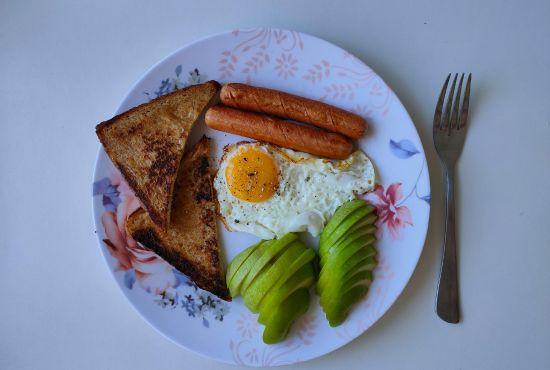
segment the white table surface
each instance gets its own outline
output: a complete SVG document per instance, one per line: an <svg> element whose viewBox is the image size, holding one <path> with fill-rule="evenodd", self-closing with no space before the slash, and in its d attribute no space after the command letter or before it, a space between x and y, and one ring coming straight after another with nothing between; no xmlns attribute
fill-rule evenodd
<svg viewBox="0 0 550 370"><path fill-rule="evenodd" d="M324 357L294 367L306 369L550 369L550 3L546 1L346 1L199 1L141 2L129 1L0 1L0 227L0 294L0 369L237 369L209 360L174 345L144 322L127 302L105 266L95 237L91 213L92 171L98 145L93 126L110 117L132 84L154 63L186 43L220 31L256 26L275 26L307 32L342 46L364 60L391 85L414 119L425 146L432 178L432 220L422 258L404 293L384 317L354 342ZM470 126L466 147L459 164L457 213L463 322L455 326L442 322L433 311L441 251L443 212L441 170L431 142L431 122L437 95L447 72L472 71L473 77Z"/></svg>

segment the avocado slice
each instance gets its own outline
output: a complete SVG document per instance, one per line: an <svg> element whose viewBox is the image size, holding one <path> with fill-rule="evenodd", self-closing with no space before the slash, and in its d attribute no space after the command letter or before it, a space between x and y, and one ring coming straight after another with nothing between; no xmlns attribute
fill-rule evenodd
<svg viewBox="0 0 550 370"><path fill-rule="evenodd" d="M315 260L316 255L315 251L310 248L306 247L306 248L298 258L289 265L284 274L274 287L274 289L280 288L290 278L299 270L305 265Z"/></svg>
<svg viewBox="0 0 550 370"><path fill-rule="evenodd" d="M300 316L307 312L310 302L309 290L305 288L301 288L293 293L279 305L267 323L263 333L263 341L267 344L273 344L282 341L287 335L291 324Z"/></svg>
<svg viewBox="0 0 550 370"><path fill-rule="evenodd" d="M377 216L371 213L359 221L350 228L347 233L344 234L330 245L329 245L324 249L328 248L329 249L333 246L337 245L346 239L350 235L360 233L365 233L369 232L374 234L376 230L376 225L374 224L377 220Z"/></svg>
<svg viewBox="0 0 550 370"><path fill-rule="evenodd" d="M314 270L311 263L307 263L297 271L286 281L281 286L272 288L268 295L263 299L260 305L258 321L259 323L266 324L273 315L277 308L289 295L302 288L309 288L315 280Z"/></svg>
<svg viewBox="0 0 550 370"><path fill-rule="evenodd" d="M375 255L366 248L362 248L349 258L341 260L323 269L318 279L316 290L319 295L323 294L324 288L331 285L337 285L352 273L362 270L373 270L376 266Z"/></svg>
<svg viewBox="0 0 550 370"><path fill-rule="evenodd" d="M366 201L357 199L346 202L338 208L334 214L330 219L324 229L320 237L320 244L324 244L326 238L332 234L348 216L356 210L362 207L366 207L368 204Z"/></svg>
<svg viewBox="0 0 550 370"><path fill-rule="evenodd" d="M319 278L325 274L324 271L329 265L340 264L344 262L358 251L363 248L370 246L368 250L370 253L374 254L377 252L372 244L375 240L374 236L370 235L365 235L355 240L336 249L333 249L329 256L325 257L325 261L322 265L321 271L319 275Z"/></svg>
<svg viewBox="0 0 550 370"><path fill-rule="evenodd" d="M345 257L340 259L320 272L316 286L316 291L319 295L323 294L324 288L329 285L338 283L347 275L357 269L361 268L362 269L368 268L375 269L369 266L373 263L376 265L375 254L368 249L373 245L368 246L360 249L350 257Z"/></svg>
<svg viewBox="0 0 550 370"><path fill-rule="evenodd" d="M350 229L357 223L364 219L368 214L373 213L374 207L370 206L361 207L356 210L352 213L348 215L340 225L329 235L325 237L323 241L320 242L319 249L321 254L324 253L324 250L334 244L338 239L347 234ZM373 214L374 220L376 220L376 216Z"/></svg>
<svg viewBox="0 0 550 370"><path fill-rule="evenodd" d="M249 247L242 251L232 260L227 269L226 277L227 285L229 286L235 274L238 270L242 264L256 249L258 247L264 242L261 241Z"/></svg>
<svg viewBox="0 0 550 370"><path fill-rule="evenodd" d="M376 230L375 226L368 223L364 223L362 227L341 237L336 243L331 246L327 247L320 255L320 261L321 267L328 261L335 252L344 248L348 245L359 239L367 237L375 242L375 237L374 233Z"/></svg>
<svg viewBox="0 0 550 370"><path fill-rule="evenodd" d="M276 261L268 268L264 268L252 283L247 288L243 293L244 303L252 312L258 312L260 301L269 293L271 288L278 282L285 273L286 269L301 255L306 248L301 241L297 240L291 243L285 251L277 257Z"/></svg>
<svg viewBox="0 0 550 370"><path fill-rule="evenodd" d="M363 264L357 266L342 277L343 285L351 285L353 280L357 279L359 276L366 278L372 282L374 277L374 269L377 263L374 257L368 257Z"/></svg>
<svg viewBox="0 0 550 370"><path fill-rule="evenodd" d="M369 271L373 272L377 265L377 259L375 255L369 255L369 256L360 260L353 261L352 258L345 262L345 266L348 270L348 272L344 274L341 278L345 280L346 279L353 274L362 271Z"/></svg>
<svg viewBox="0 0 550 370"><path fill-rule="evenodd" d="M348 259L363 248L368 255L376 255L377 253L376 249L373 244L376 239L371 235L367 235L353 241L348 244L344 245L340 248L333 250L331 254L329 259L324 263L322 270L324 270L326 266L331 268L336 265L340 264ZM321 270L320 276L323 273Z"/></svg>
<svg viewBox="0 0 550 370"><path fill-rule="evenodd" d="M340 325L346 318L352 306L363 298L367 293L370 286L370 282L366 282L363 284L358 284L354 286L344 294L340 298L338 301L332 301L335 303L331 305L328 304L322 305L330 326L333 327Z"/></svg>
<svg viewBox="0 0 550 370"><path fill-rule="evenodd" d="M346 279L341 281L340 284L331 284L325 288L324 293L320 298L320 303L325 312L329 312L331 308L341 301L346 294L357 286L366 285L370 286L373 279L373 274L371 270L363 270L361 271L355 272Z"/></svg>
<svg viewBox="0 0 550 370"><path fill-rule="evenodd" d="M340 235L337 239L333 240L329 243L325 243L322 249L319 249L321 255L324 257L328 250L346 241L348 237L354 235L371 233L374 234L376 230L376 226L374 224L376 221L377 217L374 213L370 213L358 221L349 228L348 231Z"/></svg>
<svg viewBox="0 0 550 370"><path fill-rule="evenodd" d="M264 254L265 248L269 247L272 243L272 241L263 241L259 243L259 244L239 267L228 285L230 291L231 297L236 297L240 293L242 284L247 276L250 270L255 264L259 258Z"/></svg>
<svg viewBox="0 0 550 370"><path fill-rule="evenodd" d="M356 268L350 270L342 276L330 281L329 283L321 284L317 285L320 296L321 304L324 305L325 303L335 299L339 296L341 296L358 282L365 280L373 281L373 268L377 265L373 257L367 257L362 266L356 266Z"/></svg>
<svg viewBox="0 0 550 370"><path fill-rule="evenodd" d="M315 289L318 295L323 295L326 286L333 283L340 277L342 277L348 273L354 266L361 262L365 262L365 259L370 257L374 258L376 255L376 249L371 243L372 239L367 236L360 240L358 240L337 251L341 253L335 254L333 258L323 266L317 280L317 285Z"/></svg>
<svg viewBox="0 0 550 370"><path fill-rule="evenodd" d="M261 255L250 269L250 270L241 286L241 290L245 291L248 287L254 280L262 270L262 269L268 265L268 263L280 253L282 253L289 245L292 242L298 238L297 234L293 233L288 233L278 239L273 240L271 244L264 249L264 253Z"/></svg>

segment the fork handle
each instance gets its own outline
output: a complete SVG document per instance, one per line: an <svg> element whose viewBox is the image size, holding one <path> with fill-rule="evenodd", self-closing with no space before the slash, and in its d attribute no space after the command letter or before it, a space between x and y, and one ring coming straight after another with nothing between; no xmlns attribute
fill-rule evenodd
<svg viewBox="0 0 550 370"><path fill-rule="evenodd" d="M459 306L458 285L457 262L456 244L455 223L454 188L454 167L445 166L446 180L446 208L445 231L442 262L436 302L436 310L439 317L445 321L451 323L459 323Z"/></svg>

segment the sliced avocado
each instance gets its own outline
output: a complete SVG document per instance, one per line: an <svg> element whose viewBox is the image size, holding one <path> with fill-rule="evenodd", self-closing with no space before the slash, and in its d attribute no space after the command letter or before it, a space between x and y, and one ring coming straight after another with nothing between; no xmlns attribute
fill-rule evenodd
<svg viewBox="0 0 550 370"><path fill-rule="evenodd" d="M324 306L335 299L337 300L354 286L368 282L368 283L372 282L373 276L372 270L375 265L375 260L371 257L369 257L370 261L365 261L365 265L369 267L364 268L358 267L349 271L343 276L322 285L318 285L320 292L320 297L321 305Z"/></svg>
<svg viewBox="0 0 550 370"><path fill-rule="evenodd" d="M358 271L365 270L373 270L376 266L375 255L369 252L368 248L362 248L349 258L345 260L343 259L323 269L318 279L316 290L319 295L323 294L324 288L329 285L338 285L343 281L351 274Z"/></svg>
<svg viewBox="0 0 550 370"><path fill-rule="evenodd" d="M376 254L376 250L372 244L375 240L374 236L368 235L356 239L348 244L343 245L342 247L332 251L328 258L326 258L322 266L321 271L319 275L319 279L325 274L324 270L326 270L327 266L340 264L346 261L358 251L363 248L367 248L369 253Z"/></svg>
<svg viewBox="0 0 550 370"><path fill-rule="evenodd" d="M268 268L264 268L252 283L247 288L243 293L244 303L252 312L258 312L259 305L261 301L270 290L281 278L290 265L302 254L307 247L300 240L296 240L290 244L284 252L277 257L275 262Z"/></svg>
<svg viewBox="0 0 550 370"><path fill-rule="evenodd" d="M250 270L241 286L241 291L245 291L247 288L254 280L262 270L265 267L280 253L282 253L289 245L292 242L298 238L297 234L293 233L288 233L278 239L273 240L271 244L265 248L262 255L261 255L250 269Z"/></svg>
<svg viewBox="0 0 550 370"><path fill-rule="evenodd" d="M262 241L241 265L234 274L232 279L228 285L230 291L231 297L236 297L240 293L242 284L252 267L263 254L266 247L270 246L272 243L272 241Z"/></svg>
<svg viewBox="0 0 550 370"><path fill-rule="evenodd" d="M315 251L310 248L306 247L306 248L298 258L289 265L284 274L274 287L274 289L278 289L280 287L291 277L299 270L308 263L313 263L314 259L315 259L316 255Z"/></svg>
<svg viewBox="0 0 550 370"><path fill-rule="evenodd" d="M342 235L335 241L330 245L326 245L323 252L327 252L327 250L336 246L347 240L351 237L369 233L373 235L376 231L376 226L373 224L376 220L376 215L372 214L366 216L360 220L348 230L348 232Z"/></svg>
<svg viewBox="0 0 550 370"><path fill-rule="evenodd" d="M338 301L331 305L327 305L323 306L326 316L330 326L333 327L340 325L344 321L348 314L352 306L363 298L367 293L370 287L370 283L356 285L345 293Z"/></svg>
<svg viewBox="0 0 550 370"><path fill-rule="evenodd" d="M366 201L357 199L346 202L338 208L334 214L330 219L324 229L320 237L320 244L324 243L326 238L332 234L339 226L343 222L345 218L356 210L362 207L366 207L368 204Z"/></svg>
<svg viewBox="0 0 550 370"><path fill-rule="evenodd" d="M371 213L359 221L349 229L347 233L344 234L339 238L331 245L326 246L325 251L327 247L329 250L333 246L337 245L346 239L349 235L353 235L353 234L357 235L357 233L370 233L374 234L376 230L376 226L375 224L377 217L375 214Z"/></svg>
<svg viewBox="0 0 550 370"><path fill-rule="evenodd" d="M329 247L335 243L339 238L343 236L356 224L365 218L368 214L373 213L374 207L370 206L361 207L356 210L352 213L348 215L340 225L329 235L325 237L324 241L320 242L319 249L321 255ZM372 216L376 219L375 215Z"/></svg>
<svg viewBox="0 0 550 370"><path fill-rule="evenodd" d="M320 303L325 312L329 312L334 305L341 301L346 294L357 286L364 285L370 286L372 282L373 276L372 271L362 270L364 271L359 271L350 276L339 284L329 284L325 289L320 297Z"/></svg>
<svg viewBox="0 0 550 370"><path fill-rule="evenodd" d="M279 305L267 323L263 333L263 341L267 344L272 344L282 341L287 335L290 327L294 321L308 310L310 302L309 290L305 288L301 288L294 292Z"/></svg>
<svg viewBox="0 0 550 370"><path fill-rule="evenodd" d="M276 310L277 307L291 294L297 290L303 288L309 288L315 280L313 268L311 263L307 263L300 269L296 272L283 284L281 286L272 288L268 295L261 301L259 312L258 322L264 324L268 322L270 318Z"/></svg>
<svg viewBox="0 0 550 370"><path fill-rule="evenodd" d="M227 285L229 286L235 274L238 270L242 264L256 249L263 241L261 241L249 247L242 251L232 260L227 269L226 277Z"/></svg>
<svg viewBox="0 0 550 370"><path fill-rule="evenodd" d="M373 270L376 265L376 261L371 257L369 257L369 260L364 262L366 263L362 266L358 266L355 270L350 270L348 274L343 277L343 286L352 286L354 281L365 279L372 283L374 277Z"/></svg>
<svg viewBox="0 0 550 370"><path fill-rule="evenodd" d="M336 243L331 246L327 247L324 251L324 253L320 254L320 263L322 267L329 258L339 249L345 248L347 244L348 245L359 239L367 237L370 239L375 240L375 236L374 233L376 230L375 226L370 224L365 224L364 226L354 231L342 236Z"/></svg>
<svg viewBox="0 0 550 370"><path fill-rule="evenodd" d="M349 266L348 271L342 278L344 281L354 274L363 271L368 271L373 272L377 265L377 261L375 256L371 255L355 264L354 265L352 260L348 260L345 264Z"/></svg>
<svg viewBox="0 0 550 370"><path fill-rule="evenodd" d="M319 295L323 295L326 288L332 285L340 286L347 276L361 270L373 270L376 266L375 256L370 254L363 249L361 249L351 257L329 269L324 269L323 274L319 276L316 286L316 293Z"/></svg>
<svg viewBox="0 0 550 370"><path fill-rule="evenodd" d="M323 274L323 270L327 270L328 269L333 270L349 259L354 255L359 252L364 256L375 256L377 253L376 249L373 244L374 240L374 237L367 235L356 240L338 249L333 251L330 255L330 259L326 261L320 274L319 277Z"/></svg>
<svg viewBox="0 0 550 370"><path fill-rule="evenodd" d="M372 258L374 261L375 255L375 251L373 245L368 245L357 250L351 255L347 254L343 254L342 257L336 258L329 265L325 265L321 271L317 279L317 284L315 288L316 293L320 295L322 294L325 287L330 284L335 284L342 281L343 277L355 268L359 268L364 263L371 263L373 262L367 259ZM354 250L350 249L350 253Z"/></svg>

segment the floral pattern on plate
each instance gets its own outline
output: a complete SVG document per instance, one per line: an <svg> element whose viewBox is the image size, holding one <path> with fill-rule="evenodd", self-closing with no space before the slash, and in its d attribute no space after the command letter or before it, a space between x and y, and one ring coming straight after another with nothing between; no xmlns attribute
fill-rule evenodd
<svg viewBox="0 0 550 370"><path fill-rule="evenodd" d="M101 196L103 205L105 209L101 217L102 224L105 232L104 244L108 252L117 262L115 272L123 274L124 287L132 291L136 284L142 289L153 296L153 300L162 308L183 308L189 317L201 318L203 326L210 327L208 317L222 322L229 309L228 304L215 296L198 288L188 277L177 270L153 252L134 240L126 234L125 227L126 218L141 205L132 191L119 173L115 172L111 178L106 177L93 183L93 196Z"/></svg>

